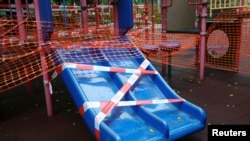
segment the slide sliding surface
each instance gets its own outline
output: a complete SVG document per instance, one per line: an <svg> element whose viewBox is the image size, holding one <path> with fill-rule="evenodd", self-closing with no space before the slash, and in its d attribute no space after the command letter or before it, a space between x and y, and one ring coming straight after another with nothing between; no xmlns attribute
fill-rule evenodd
<svg viewBox="0 0 250 141"><path fill-rule="evenodd" d="M205 128L206 118L205 112L200 108L187 101L181 101L183 102L172 103L156 104L136 106L115 106L105 117L100 123L99 127L100 137L102 141L156 141L174 140L183 137L201 130ZM123 73L95 70L87 70L75 68L69 68L65 67L62 72L62 77L78 109L81 109L86 102L91 102L110 101L133 74L131 73ZM137 48L120 48L110 50L109 48L103 48L95 49L86 47L78 50L68 50L58 49L57 52L64 63L73 63L100 66L115 67L131 69L137 69L146 59ZM163 79L160 74L141 74L138 79L125 94L120 101L135 100L152 100L173 99L180 98L168 85ZM102 107L97 107L95 108L90 108L81 115L83 119L92 133L96 136L96 128L95 119L98 114L102 111ZM154 67L149 63L146 69L156 71ZM120 55L120 60L111 58L115 55ZM131 53L136 55L133 57L128 57L124 55ZM104 61L90 61L98 59L94 57L102 58ZM99 55L97 56L90 56L90 51Z"/></svg>
<svg viewBox="0 0 250 141"><path fill-rule="evenodd" d="M184 102L171 103L157 104L145 105L133 107L138 115L142 118L149 123L153 124L152 126L156 127L158 130L163 132L163 134L167 134L169 140L175 140L180 138L191 134L201 130L205 128L206 124L206 114L202 109L187 101L182 101ZM177 99L181 98L174 92L160 75L143 75L137 83L136 83L125 97L128 100L152 100L173 99ZM130 67L140 65L135 60L131 61L125 60L127 61L111 62L112 67ZM124 82L129 78L129 74L116 74L119 79ZM153 66L149 66L149 70L154 70Z"/></svg>

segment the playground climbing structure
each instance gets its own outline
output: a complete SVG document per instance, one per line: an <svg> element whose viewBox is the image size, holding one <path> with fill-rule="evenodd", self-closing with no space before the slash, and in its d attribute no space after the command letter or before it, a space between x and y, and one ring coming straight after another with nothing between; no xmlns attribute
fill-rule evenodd
<svg viewBox="0 0 250 141"><path fill-rule="evenodd" d="M209 8L210 13L207 22L208 27L207 30L207 36L206 55L205 59L207 67L236 72L245 73L249 74L249 70L250 54L249 55L250 47L250 43L248 39L250 36L250 0L226 0L222 1L216 0L211 0Z"/></svg>
<svg viewBox="0 0 250 141"><path fill-rule="evenodd" d="M25 83L29 83L36 78L42 76L45 93L48 116L53 116L53 106L51 96L53 92L52 82L56 77L61 76L81 116L86 123L92 134L99 140L125 141L138 140L175 140L189 135L204 129L206 124L206 113L199 107L182 98L175 91L174 92L147 58L142 52L149 50L145 46L158 44L156 52L161 58L162 65L165 65L164 59L171 57L174 51L186 50L196 44L197 37L189 37L184 34L175 34L165 36L163 32L155 39L156 35L147 36L150 34L142 35L130 29L133 27L133 21L132 0L114 0L112 4L114 18L110 21L112 26L106 26L99 12L99 6L94 7L94 13L89 14L88 8L86 1L82 1L82 5L80 11L76 9L70 11L65 5L63 11L56 11L54 15L49 0L34 0L34 16L30 13L24 15L20 1L15 1L16 8L15 15L10 18L1 19L1 61L0 80L1 78L0 93ZM149 38L153 41L142 44L147 40L141 40L140 36L143 38ZM28 5L23 5L26 11L30 10ZM150 54L148 51L144 54ZM77 15L81 12L81 16Z"/></svg>
<svg viewBox="0 0 250 141"><path fill-rule="evenodd" d="M136 30L128 30L122 27L122 23L119 28L115 23L115 18L113 13L116 12L114 8L115 4L106 6L96 4L94 8L93 5L80 6L51 6L51 17L46 22L45 20L37 21L35 13L34 5L32 4L21 4L21 6L13 4L10 5L17 8L11 11L13 14L7 15L2 15L0 22L1 22L0 33L1 31L1 71L1 80L0 91L2 92L28 82L40 76L45 73L50 72L57 68L60 63L57 55L54 51L58 48L73 49L82 48L82 46L76 46L80 43L86 43L93 47L93 49L101 48L105 47L111 50L118 46L121 47L131 48L136 47L140 49L149 60L160 62L164 65L168 63L167 57L169 54L159 48L158 46L161 42L170 41L174 41L180 43L180 48L171 53L172 58L171 65L188 68L198 68L194 64L199 62L193 58L198 59L197 53L194 51L199 40L199 36L195 34L170 34L162 33L160 28L152 28L151 23L147 26L143 25L144 28ZM111 40L120 37L119 33L124 33L126 32L132 43L126 42L122 40L117 41ZM45 54L45 58L43 59L46 63L42 66L47 70L43 72L40 55L41 52ZM2 3L2 12L8 11L8 5ZM151 50L146 47L148 46L153 46L157 48L156 50ZM90 51L91 56L98 56L95 51ZM116 46L114 47L108 45L115 42ZM18 12L18 8L23 10L18 14L14 14ZM38 29L38 24L42 24L42 28ZM96 61L102 61L100 58L96 57ZM85 22L82 22L82 18L86 18ZM40 43L42 37L45 42ZM114 58L119 58L119 54L117 57L114 53ZM83 56L86 54L79 54L78 55ZM132 57L132 53L127 55ZM134 21L131 19L130 24ZM65 46L59 46L63 44Z"/></svg>

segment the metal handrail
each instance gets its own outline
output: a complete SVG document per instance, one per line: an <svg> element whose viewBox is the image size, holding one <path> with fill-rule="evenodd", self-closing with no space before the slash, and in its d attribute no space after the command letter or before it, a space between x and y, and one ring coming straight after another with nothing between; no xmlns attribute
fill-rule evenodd
<svg viewBox="0 0 250 141"><path fill-rule="evenodd" d="M250 8L250 0L210 0L209 8L210 14L210 18L212 15L214 10L232 9L236 9L249 10Z"/></svg>

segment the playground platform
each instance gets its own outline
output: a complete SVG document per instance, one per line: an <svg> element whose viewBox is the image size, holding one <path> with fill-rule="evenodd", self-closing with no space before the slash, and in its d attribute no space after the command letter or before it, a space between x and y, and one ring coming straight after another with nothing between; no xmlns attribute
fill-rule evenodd
<svg viewBox="0 0 250 141"><path fill-rule="evenodd" d="M91 141L95 141L95 139L89 131L79 114L72 99L68 93L66 87L59 76L53 83L55 92L53 96L55 115L49 118L46 113L46 107L42 82L42 78L40 78L33 80L34 92L33 96L26 93L26 86L21 86L10 90L1 95L0 96L0 141L27 141L31 140L42 141L53 141L55 140L66 141L70 140L75 141L80 141L84 140ZM204 109L207 114L207 124L250 124L250 111L248 107L250 107L250 76L239 73L235 73L212 69L206 69L204 80L199 80L197 70L177 68L173 67L171 81L166 76L166 80L175 91L181 96ZM187 137L181 139L181 141L207 141L207 129L206 129ZM154 66L161 71L161 64L153 63Z"/></svg>

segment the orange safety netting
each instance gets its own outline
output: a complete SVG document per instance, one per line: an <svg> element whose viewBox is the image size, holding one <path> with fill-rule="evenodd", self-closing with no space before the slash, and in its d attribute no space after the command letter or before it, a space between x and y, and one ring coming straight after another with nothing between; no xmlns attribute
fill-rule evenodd
<svg viewBox="0 0 250 141"><path fill-rule="evenodd" d="M148 59L157 62L165 64L170 64L173 66L177 66L187 68L197 68L198 58L198 53L197 51L199 39L199 35L195 34L181 33L162 33L158 30L153 30L155 31L150 30L148 31L146 30L142 31L138 30L131 33L133 36L133 41L137 44L141 51L145 54Z"/></svg>
<svg viewBox="0 0 250 141"><path fill-rule="evenodd" d="M191 49L197 45L197 35L164 33L154 30L154 33L147 32L150 30L145 30L138 32L138 30L132 30L128 32L126 37L122 37L117 35L116 31L123 32L113 28L113 20L110 15L112 10L100 15L100 11L96 9L88 10L88 20L87 33L86 28L82 28L81 19L81 15L78 11L70 10L65 15L64 11L53 11L53 22L35 21L35 16L32 14L28 14L26 18L24 15L22 23L18 23L18 18L4 18L0 19L0 93L28 82L40 76L45 73L50 73L62 64L61 58L58 54L58 50L70 60L70 62L79 63L99 62L142 57L141 53L135 50L135 48L139 48L150 60L158 61L164 63L168 63L167 56L172 55L172 65L182 66L181 65L194 64L194 50ZM160 49L160 44L168 41L173 42L178 42L178 50L174 50L170 55L167 50L159 50L156 52L151 52L145 49L145 45L157 45ZM99 49L104 50L108 56L106 58L101 55ZM46 42L42 42L38 38L42 36ZM38 24L42 25L41 29L38 28ZM121 48L126 48L126 50L121 51ZM42 61L45 64L42 66Z"/></svg>
<svg viewBox="0 0 250 141"><path fill-rule="evenodd" d="M86 34L80 34L76 37L70 36L70 35L59 38L51 38L51 40L46 42L40 45L37 39L31 39L23 41L20 44L19 40L14 41L6 39L7 38L1 40L0 73L0 92L10 89L27 82L40 76L44 73L50 72L55 69L61 65L62 61L57 52L59 50L65 52L63 53L67 58L72 57L68 60L75 63L85 63L94 62L109 61L121 59L125 59L133 57L140 57L142 56L133 50L136 46L129 42L129 40L125 38L120 38L119 36L115 36L113 31L107 29L104 33L104 30L101 34L98 32L93 32ZM97 50L101 48L103 50L107 49L107 51L110 55L109 59L101 57L100 52ZM129 51L125 52L119 51L118 52L119 48L125 48ZM42 66L41 61L45 61L45 65ZM46 71L42 71L44 67ZM40 56L45 56L44 58Z"/></svg>
<svg viewBox="0 0 250 141"><path fill-rule="evenodd" d="M208 67L225 70L230 71L245 73L250 73L250 39L249 41L250 35L250 11L245 11L239 12L238 10L233 9L229 10L225 10L217 15L212 21L212 23L208 25L207 38L206 55L205 60L207 68Z"/></svg>

